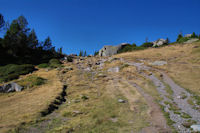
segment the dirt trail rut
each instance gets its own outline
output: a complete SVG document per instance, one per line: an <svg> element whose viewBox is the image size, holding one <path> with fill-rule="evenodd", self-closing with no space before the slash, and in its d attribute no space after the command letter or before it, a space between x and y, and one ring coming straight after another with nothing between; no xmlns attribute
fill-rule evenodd
<svg viewBox="0 0 200 133"><path fill-rule="evenodd" d="M165 73L157 69L146 66L142 63L137 63L125 61L122 58L122 61L130 65L132 65L136 67L139 73L140 74L148 79L153 82L153 83L160 95L163 99L159 104L160 104L164 107L164 111L168 113L170 118L174 123L173 125L178 132L184 133L188 133L192 132L188 123L191 123L192 126L192 124L191 122L195 123L200 124L200 112L192 107L187 101L192 95L193 94L191 94L183 88L178 85ZM153 72L154 71L155 71L159 72L162 76L162 79L164 80L161 80L154 75ZM174 94L169 95L166 90L167 88L166 84L168 85L173 92L172 93ZM147 71L152 72L152 74L149 75L143 72L143 70ZM188 127L187 126L183 126L187 123ZM182 96L184 93L184 98L182 98Z"/></svg>

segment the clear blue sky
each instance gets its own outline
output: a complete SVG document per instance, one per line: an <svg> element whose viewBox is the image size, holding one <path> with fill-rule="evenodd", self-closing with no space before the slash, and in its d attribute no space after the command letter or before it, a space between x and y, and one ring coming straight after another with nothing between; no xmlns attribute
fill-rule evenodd
<svg viewBox="0 0 200 133"><path fill-rule="evenodd" d="M116 45L123 42L134 43L138 45L142 44L147 36L150 42L160 38L164 38L169 37L170 41L175 41L177 34L181 31L185 34L195 32L200 34L200 0L0 0L0 11L4 16L6 20L10 22L14 19L23 14L27 19L29 23L29 27L34 28L40 41L44 40L48 36L50 36L54 44L57 48L62 46L64 52L68 54L73 53L79 53L80 50L85 50L90 54L99 49L104 45Z"/></svg>

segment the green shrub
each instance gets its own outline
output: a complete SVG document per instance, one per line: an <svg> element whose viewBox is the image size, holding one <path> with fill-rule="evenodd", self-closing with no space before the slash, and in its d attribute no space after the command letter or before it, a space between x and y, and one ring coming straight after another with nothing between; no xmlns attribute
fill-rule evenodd
<svg viewBox="0 0 200 133"><path fill-rule="evenodd" d="M8 64L10 65L2 66L0 68L0 82L6 82L11 80L16 79L21 75L27 74L34 71L35 70L34 66L29 64L20 65L12 64Z"/></svg>
<svg viewBox="0 0 200 133"><path fill-rule="evenodd" d="M32 75L30 76L29 76L24 79L17 82L18 84L26 88L28 87L32 87L37 86L44 84L46 80L43 78L33 75Z"/></svg>
<svg viewBox="0 0 200 133"><path fill-rule="evenodd" d="M151 42L146 42L142 44L141 47L152 47L153 45L153 43Z"/></svg>
<svg viewBox="0 0 200 133"><path fill-rule="evenodd" d="M189 40L191 38L187 37L183 37L176 42L181 43L183 43Z"/></svg>
<svg viewBox="0 0 200 133"><path fill-rule="evenodd" d="M49 66L52 68L56 68L61 67L61 63L60 60L56 59L51 59L49 62Z"/></svg>
<svg viewBox="0 0 200 133"><path fill-rule="evenodd" d="M44 64L40 64L39 63L38 68L46 68L50 66L46 63L42 63Z"/></svg>
<svg viewBox="0 0 200 133"><path fill-rule="evenodd" d="M134 50L134 47L131 45L129 44L125 46L118 51L118 53L129 52Z"/></svg>
<svg viewBox="0 0 200 133"><path fill-rule="evenodd" d="M69 62L73 62L73 58L71 56L67 56L67 61Z"/></svg>

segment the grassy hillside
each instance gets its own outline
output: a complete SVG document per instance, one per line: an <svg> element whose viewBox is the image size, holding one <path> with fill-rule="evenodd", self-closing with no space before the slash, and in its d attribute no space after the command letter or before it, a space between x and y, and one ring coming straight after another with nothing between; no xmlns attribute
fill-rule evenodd
<svg viewBox="0 0 200 133"><path fill-rule="evenodd" d="M157 60L161 61L159 60L167 61L168 64L163 66L157 66L155 67L165 71L179 84L183 87L196 93L200 94L199 85L200 87L200 81L199 83L200 75L200 42L195 42L197 43L187 44L175 44L159 48L150 48L142 51L138 51L120 54L113 57L118 57L126 59L132 61L138 61L138 59L143 59L145 64L150 65L147 63L152 62Z"/></svg>
<svg viewBox="0 0 200 133"><path fill-rule="evenodd" d="M190 131L189 126L194 123L200 124L198 120L194 121L191 112L187 112L176 101L177 98L175 90L177 87L171 87L169 83L165 80L163 73L167 75L179 86L185 89L191 96L185 95L188 93L180 94L183 102L186 98L186 103L198 111L196 104L200 106L200 92L199 88L200 70L200 42L196 42L191 44L172 44L164 47L156 48L149 48L144 50L129 52L103 58L97 57L74 58L74 62L65 62L62 67L56 68L58 66L47 64L43 64L39 67L39 71L34 72L31 74L25 75L14 81L26 87L25 91L6 94L0 94L0 112L1 116L0 123L0 132L10 131L23 133L34 132L47 132L52 133L59 132L73 132L77 133L84 132L93 132L98 133L107 132L111 133L138 132L179 132L184 131L178 129L176 123L176 119L170 119L171 112L179 116L182 121L179 125L186 131ZM160 66L151 65L155 61L166 61L167 64ZM51 107L56 108L46 115L42 116L41 112L47 111ZM63 84L67 84L67 96L63 95ZM151 68L139 70L137 66L139 64ZM58 99L62 99L59 95L66 97L66 102L59 103ZM158 90L165 90L164 95ZM166 112L166 107L169 111Z"/></svg>

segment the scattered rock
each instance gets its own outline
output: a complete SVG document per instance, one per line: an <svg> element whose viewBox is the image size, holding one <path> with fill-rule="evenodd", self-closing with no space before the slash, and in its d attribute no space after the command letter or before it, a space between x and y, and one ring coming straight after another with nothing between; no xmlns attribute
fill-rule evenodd
<svg viewBox="0 0 200 133"><path fill-rule="evenodd" d="M76 110L72 112L72 116L74 117L80 114L84 114L81 112Z"/></svg>
<svg viewBox="0 0 200 133"><path fill-rule="evenodd" d="M75 103L79 103L81 101L79 99L75 99L74 102Z"/></svg>
<svg viewBox="0 0 200 133"><path fill-rule="evenodd" d="M95 65L100 65L101 63L100 62L96 62Z"/></svg>
<svg viewBox="0 0 200 133"><path fill-rule="evenodd" d="M195 42L199 40L198 38L193 38L189 40L183 43L186 43L184 44L191 43Z"/></svg>
<svg viewBox="0 0 200 133"><path fill-rule="evenodd" d="M110 120L114 123L116 123L118 120L118 118L110 118Z"/></svg>
<svg viewBox="0 0 200 133"><path fill-rule="evenodd" d="M184 38L185 37L191 37L193 35L191 34L185 34Z"/></svg>
<svg viewBox="0 0 200 133"><path fill-rule="evenodd" d="M153 47L159 46L163 45L167 43L167 40L163 39L159 39L153 42Z"/></svg>
<svg viewBox="0 0 200 133"><path fill-rule="evenodd" d="M200 125L193 125L190 127L194 130L192 131L199 132L200 132Z"/></svg>
<svg viewBox="0 0 200 133"><path fill-rule="evenodd" d="M104 78L108 76L106 75L101 73L99 74L98 75L99 78Z"/></svg>
<svg viewBox="0 0 200 133"><path fill-rule="evenodd" d="M6 93L18 91L22 91L23 87L14 82L10 83L2 86L0 86L0 92Z"/></svg>
<svg viewBox="0 0 200 133"><path fill-rule="evenodd" d="M178 99L182 99L181 98L180 94L179 96L177 96Z"/></svg>
<svg viewBox="0 0 200 133"><path fill-rule="evenodd" d="M110 68L109 67L108 72L119 72L120 68L118 66L116 67Z"/></svg>
<svg viewBox="0 0 200 133"><path fill-rule="evenodd" d="M117 54L118 51L127 45L129 44L127 43L122 43L117 46L105 46L101 49L99 51L99 56L111 56L115 54Z"/></svg>
<svg viewBox="0 0 200 133"><path fill-rule="evenodd" d="M125 103L126 101L122 99L118 99L118 102L121 103Z"/></svg>
<svg viewBox="0 0 200 133"><path fill-rule="evenodd" d="M156 61L152 63L148 63L151 65L158 66L162 66L167 64L167 62L165 61Z"/></svg>

